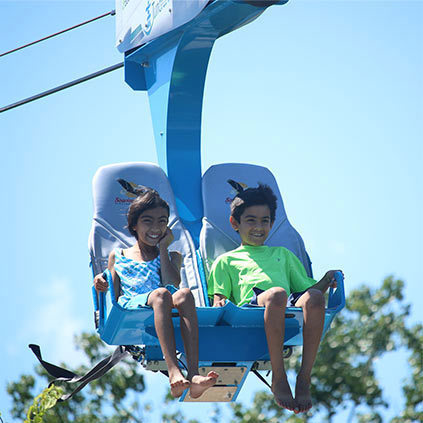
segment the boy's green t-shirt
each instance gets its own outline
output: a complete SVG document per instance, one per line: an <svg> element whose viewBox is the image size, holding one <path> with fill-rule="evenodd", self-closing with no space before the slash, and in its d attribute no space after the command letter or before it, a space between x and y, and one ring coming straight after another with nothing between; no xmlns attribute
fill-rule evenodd
<svg viewBox="0 0 423 423"><path fill-rule="evenodd" d="M218 257L212 266L208 282L208 293L210 297L217 293L223 295L238 306L248 303L254 295L253 287L257 287L262 290L266 290L272 287L283 287L289 296L291 292L300 292L306 290L317 282L313 279L308 277L300 260L290 251L283 247L253 246L241 246Z"/></svg>

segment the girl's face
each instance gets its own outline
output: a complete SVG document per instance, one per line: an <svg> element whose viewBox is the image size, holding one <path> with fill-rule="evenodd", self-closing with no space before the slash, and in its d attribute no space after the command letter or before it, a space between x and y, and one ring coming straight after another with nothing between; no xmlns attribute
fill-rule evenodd
<svg viewBox="0 0 423 423"><path fill-rule="evenodd" d="M138 241L149 246L156 246L166 233L169 218L167 210L161 207L145 210L139 217L136 224L133 228L137 234L138 238Z"/></svg>

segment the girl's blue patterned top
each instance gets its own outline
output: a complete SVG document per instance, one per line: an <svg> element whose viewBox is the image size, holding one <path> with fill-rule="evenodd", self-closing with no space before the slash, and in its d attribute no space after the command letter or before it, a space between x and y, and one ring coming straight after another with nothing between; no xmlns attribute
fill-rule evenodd
<svg viewBox="0 0 423 423"><path fill-rule="evenodd" d="M119 299L119 305L124 306L132 298L137 295L146 293L158 288L161 286L160 271L160 254L154 260L146 262L138 262L124 256L121 249L115 248L115 261L114 268L120 278L122 294Z"/></svg>

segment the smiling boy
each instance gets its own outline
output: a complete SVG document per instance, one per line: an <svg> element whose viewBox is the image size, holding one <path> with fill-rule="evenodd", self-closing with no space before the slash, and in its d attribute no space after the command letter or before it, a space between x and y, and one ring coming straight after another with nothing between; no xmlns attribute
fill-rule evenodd
<svg viewBox="0 0 423 423"><path fill-rule="evenodd" d="M310 385L311 372L316 356L323 330L325 307L324 292L331 286L335 287L335 270L328 271L322 279L318 282L308 277L302 264L294 254L284 247L269 247L264 245L275 220L277 200L271 188L265 185L260 185L256 188L250 188L238 193L231 204L230 222L234 230L239 233L241 240L241 247L220 256L213 264L208 282L208 294L213 297L213 306L218 307L223 306L228 298L237 305L252 304L265 307L264 316L264 325L272 369L272 390L276 402L279 406L295 412L306 412L311 408ZM285 309L288 306L302 307L304 317L303 336L303 354L301 368L297 376L294 399L287 379L283 359L283 348L285 325Z"/></svg>

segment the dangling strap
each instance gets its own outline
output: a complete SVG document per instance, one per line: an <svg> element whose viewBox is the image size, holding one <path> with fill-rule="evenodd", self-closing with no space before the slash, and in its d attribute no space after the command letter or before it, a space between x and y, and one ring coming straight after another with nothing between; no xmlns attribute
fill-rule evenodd
<svg viewBox="0 0 423 423"><path fill-rule="evenodd" d="M263 376L255 369L251 371L265 384L271 389L271 386Z"/></svg>
<svg viewBox="0 0 423 423"><path fill-rule="evenodd" d="M40 347L38 345L30 344L29 347L34 353L41 364L51 376L56 378L48 385L50 386L57 381L63 381L69 383L80 383L70 394L63 395L58 401L65 401L85 387L90 382L101 377L106 373L126 356L130 354L123 346L118 346L113 353L113 354L107 357L100 362L86 374L83 376L79 376L70 371L47 362L42 359Z"/></svg>

